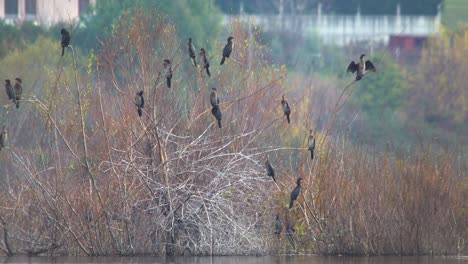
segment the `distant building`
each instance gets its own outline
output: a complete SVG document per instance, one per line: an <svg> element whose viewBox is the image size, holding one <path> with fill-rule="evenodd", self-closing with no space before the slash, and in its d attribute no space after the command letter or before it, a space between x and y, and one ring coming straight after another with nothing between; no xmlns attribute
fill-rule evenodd
<svg viewBox="0 0 468 264"><path fill-rule="evenodd" d="M392 50L398 50L396 49L405 50L421 49L426 42L427 38L427 36L407 35L404 34L400 35L390 35L390 38L389 45Z"/></svg>
<svg viewBox="0 0 468 264"><path fill-rule="evenodd" d="M234 19L239 19L245 23L252 23L258 26L265 32L293 32L302 35L316 34L324 44L328 45L345 46L366 43L371 48L380 44L388 45L390 41L390 36L409 35L416 37L426 37L433 34L437 34L439 30L441 17L440 8L436 16L417 16L401 15L399 4L395 15L361 15L358 8L356 15L346 15L324 14L322 13L320 4L318 4L317 13L315 14L291 15L279 13L278 15L246 15L241 12L241 16L225 15L222 23L227 24Z"/></svg>
<svg viewBox="0 0 468 264"><path fill-rule="evenodd" d="M46 25L46 26L60 22L76 21L83 13L87 12L89 5L95 5L96 0L0 0L0 19L4 20L8 23L16 23L20 24L24 21L32 21L38 24Z"/></svg>
<svg viewBox="0 0 468 264"><path fill-rule="evenodd" d="M428 36L413 35L405 34L401 34L397 35L390 35L389 45L389 49L394 56L394 57L398 62L406 64L416 64L419 60L421 53L422 49L427 42Z"/></svg>

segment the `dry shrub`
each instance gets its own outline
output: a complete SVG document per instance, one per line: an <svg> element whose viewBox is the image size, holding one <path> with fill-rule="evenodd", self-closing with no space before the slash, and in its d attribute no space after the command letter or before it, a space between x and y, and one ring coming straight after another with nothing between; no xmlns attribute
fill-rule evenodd
<svg viewBox="0 0 468 264"><path fill-rule="evenodd" d="M282 235L279 241L272 234L272 218L279 211L284 222L295 226L297 251L330 254L452 254L466 251L466 218L463 207L467 192L464 171L458 168L450 153L436 155L428 148L417 151L414 157L394 156L387 152L375 153L350 145L344 140L330 138L328 131L317 131L318 146L316 158L312 163L304 150L307 128L320 121L293 109L293 125L287 126L280 110L279 99L285 93L283 81L287 70L267 65L263 50L255 41L254 31L243 29L239 21L233 21L230 32L235 38L236 48L223 67L218 66L221 53L209 54L212 67L212 79L190 65L184 44L166 18L149 14L137 9L122 16L108 39L102 41L100 50L90 56L87 74L79 74L74 59L74 75L63 75L47 96L32 98L38 118L47 128L39 145L23 149L12 147L9 153L10 170L17 178L7 183L0 193L1 250L6 254L134 255L141 254L170 255L193 254L252 254L290 251L291 247ZM223 129L218 129L211 114L208 96L212 85L217 87L222 101ZM290 97L290 104L310 106L320 103L321 112L326 106L317 97L326 95L328 103L334 95L314 89L312 98ZM296 176L305 178L303 193L293 210L285 210ZM174 72L171 89L165 88L162 59L171 59ZM264 173L264 159L268 152L277 172L278 184L273 183ZM138 118L133 101L134 94L142 88L146 101L142 118ZM295 144L281 143L295 137ZM221 50L224 40L217 43L217 51Z"/></svg>
<svg viewBox="0 0 468 264"><path fill-rule="evenodd" d="M125 14L113 28L112 35L101 43L102 47L89 58L88 75L79 75L75 64L75 76L61 76L64 80L50 97L35 98L34 103L44 123L49 125L45 138L50 144L41 145L32 151L13 149L10 159L19 176L10 189L2 194L2 214L6 237L4 251L8 254L30 253L103 255L168 254L252 254L269 250L261 233L266 233L263 223L268 215L264 203L266 189L273 188L271 180L264 175L263 159L266 152L272 151L274 145L263 146L277 128L273 124L284 120L270 112L277 107L281 86L280 80L286 76L285 71L267 65L261 56L263 52L252 36L246 34L239 23L233 23L231 34L236 38L236 49L225 66L219 67L220 54L210 54L213 76L210 80L194 67L184 67L191 62L187 59L185 40L178 39L174 26L163 17L147 14L141 10ZM212 84L217 86L222 101L223 129L218 129L211 114L208 97ZM134 94L143 89L146 100L142 118L138 118L133 101ZM171 89L166 88L162 60L171 59L174 72Z"/></svg>
<svg viewBox="0 0 468 264"><path fill-rule="evenodd" d="M436 153L429 147L420 147L410 156L406 154L395 154L386 150L366 150L352 145L341 139L332 142L329 140L326 147L321 152L319 159L313 163L305 163L304 167L314 167L310 171L301 173L301 177L306 178L299 205L294 210L295 225L304 232L299 233L304 245L299 251L323 254L366 255L424 255L428 254L445 255L466 254L467 219L464 207L468 193L465 173L456 155L450 152Z"/></svg>

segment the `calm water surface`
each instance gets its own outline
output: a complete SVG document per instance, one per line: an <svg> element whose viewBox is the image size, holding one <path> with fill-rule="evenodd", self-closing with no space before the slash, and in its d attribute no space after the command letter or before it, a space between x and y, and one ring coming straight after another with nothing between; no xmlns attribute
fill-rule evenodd
<svg viewBox="0 0 468 264"><path fill-rule="evenodd" d="M427 264L468 264L468 258L444 257L329 257L307 256L276 256L248 257L181 257L169 258L147 257L99 257L95 258L91 257L58 257L54 258L40 257L22 257L0 258L0 263L29 263L33 264L44 263L89 263L93 264L100 263L155 263L184 264L212 264L216 263L223 264L235 264L239 263L244 264L306 264Z"/></svg>

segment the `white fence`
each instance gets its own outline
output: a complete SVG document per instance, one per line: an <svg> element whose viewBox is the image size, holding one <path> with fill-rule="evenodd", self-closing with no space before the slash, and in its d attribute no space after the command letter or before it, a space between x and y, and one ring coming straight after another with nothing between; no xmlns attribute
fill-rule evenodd
<svg viewBox="0 0 468 264"><path fill-rule="evenodd" d="M250 15L234 16L226 15L223 20L224 25L235 18L239 19L243 22L258 25L264 32L286 31L299 33L304 35L314 33L318 35L324 43L343 46L351 43L363 41L388 44L390 34L402 35L425 36L437 33L439 29L440 21L440 15L434 16L403 16L399 15L379 16L366 16L358 14L354 16L338 15L297 15L293 16L287 15Z"/></svg>

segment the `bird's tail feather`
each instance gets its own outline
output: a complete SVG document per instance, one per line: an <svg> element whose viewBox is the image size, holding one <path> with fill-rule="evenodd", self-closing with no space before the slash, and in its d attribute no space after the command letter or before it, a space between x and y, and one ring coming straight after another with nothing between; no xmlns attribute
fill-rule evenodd
<svg viewBox="0 0 468 264"><path fill-rule="evenodd" d="M65 47L62 47L62 56L64 56Z"/></svg>
<svg viewBox="0 0 468 264"><path fill-rule="evenodd" d="M294 206L293 205L294 200L291 200L289 205L289 209L290 209Z"/></svg>
<svg viewBox="0 0 468 264"><path fill-rule="evenodd" d="M137 110L138 112L138 114L141 118L142 114L142 110L143 109L139 108Z"/></svg>
<svg viewBox="0 0 468 264"><path fill-rule="evenodd" d="M218 124L219 128L222 128L221 121L220 119L216 120L218 121Z"/></svg>
<svg viewBox="0 0 468 264"><path fill-rule="evenodd" d="M194 57L192 57L192 63L194 66L198 66L197 65L196 61Z"/></svg>
<svg viewBox="0 0 468 264"><path fill-rule="evenodd" d="M209 69L209 67L206 67L206 72L209 77L211 77Z"/></svg>
<svg viewBox="0 0 468 264"><path fill-rule="evenodd" d="M313 150L310 150L311 154L311 160L315 159L314 158L314 155Z"/></svg>
<svg viewBox="0 0 468 264"><path fill-rule="evenodd" d="M171 78L167 77L167 87L170 88L171 88Z"/></svg>
<svg viewBox="0 0 468 264"><path fill-rule="evenodd" d="M227 57L223 56L221 61L220 64L221 65L223 65L225 61L225 58Z"/></svg>
<svg viewBox="0 0 468 264"><path fill-rule="evenodd" d="M19 101L16 101L16 107L18 110L20 105Z"/></svg>
<svg viewBox="0 0 468 264"><path fill-rule="evenodd" d="M286 115L288 124L290 124L290 116L288 115Z"/></svg>

